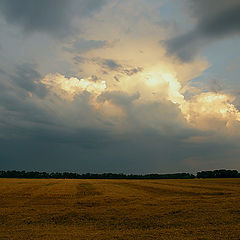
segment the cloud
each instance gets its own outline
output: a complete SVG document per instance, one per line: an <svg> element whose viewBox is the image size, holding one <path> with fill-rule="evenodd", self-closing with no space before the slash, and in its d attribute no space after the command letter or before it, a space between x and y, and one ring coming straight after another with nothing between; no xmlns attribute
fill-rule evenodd
<svg viewBox="0 0 240 240"><path fill-rule="evenodd" d="M110 70L117 70L123 67L121 65L117 63L118 62L112 59L105 59L101 61L102 65L106 67Z"/></svg>
<svg viewBox="0 0 240 240"><path fill-rule="evenodd" d="M63 47L63 50L70 52L70 53L79 54L85 53L94 49L102 48L103 47L107 47L109 45L107 41L105 40L93 40L77 39L77 40L73 42L71 46L67 47Z"/></svg>
<svg viewBox="0 0 240 240"><path fill-rule="evenodd" d="M98 95L106 89L106 85L105 81L100 81L94 76L87 79L80 79L72 77L71 78L67 78L64 76L58 73L54 74L49 74L44 77L41 81L41 83L45 85L45 87L49 89L57 95L64 99L70 100L74 100L75 97L85 91L89 92L90 93Z"/></svg>
<svg viewBox="0 0 240 240"><path fill-rule="evenodd" d="M240 33L240 2L237 0L232 0L228 1L222 0L213 0L210 2L206 0L195 1L193 0L188 0L188 6L192 17L196 19L197 23L193 29L185 33L174 38L170 39L165 42L166 47L169 54L175 54L183 61L191 61L202 47L211 42L220 39L234 35Z"/></svg>
<svg viewBox="0 0 240 240"><path fill-rule="evenodd" d="M74 64L76 64L77 65L85 62L85 58L80 56L74 56L73 59L74 60Z"/></svg>
<svg viewBox="0 0 240 240"><path fill-rule="evenodd" d="M93 14L107 1L76 0L62 1L6 1L0 1L1 11L7 21L24 29L25 33L43 32L59 38L70 34L69 38L58 43L44 34L35 34L27 38L20 36L15 28L7 29L10 25L4 24L6 34L2 34L4 46L1 64L0 93L0 150L1 166L12 168L60 171L99 172L103 171L130 172L160 172L194 170L188 165L196 162L203 166L207 166L207 161L213 162L211 166L219 166L218 163L226 163L224 167L231 163L224 160L239 147L239 111L234 104L235 98L224 93L224 88L213 82L211 90L203 90L196 87L188 88L188 81L199 76L209 65L205 60L199 59L189 62L177 62L165 55L165 49L158 43L159 35L164 35L161 26L154 24L159 18L160 1L152 1L140 0L111 2L97 14ZM182 51L190 60L195 49L195 29L187 34L182 44L188 41L187 47L191 47L191 51ZM239 157L239 150L231 156L232 166L239 166L239 162L233 163ZM200 38L201 47L208 42L210 38ZM203 19L196 11L195 16L198 25ZM193 1L192 13L198 3ZM23 63L27 61L37 63L37 65ZM208 7L212 12L216 10L216 14L221 11ZM186 99L186 90L192 91ZM7 54L11 61L5 61ZM47 21L43 20L43 11ZM178 45L173 52L178 51ZM16 61L19 65L11 64ZM25 7L20 8L23 2ZM199 5L204 6L203 1ZM79 27L81 31L73 27ZM75 36L70 35L74 32Z"/></svg>
<svg viewBox="0 0 240 240"><path fill-rule="evenodd" d="M181 107L182 111L189 123L198 128L198 129L209 130L214 130L220 132L226 132L226 131L234 133L235 127L240 126L240 114L239 110L235 107L233 103L235 98L232 96L223 93L209 92L204 92L206 93L201 93L192 97L189 101L184 102Z"/></svg>
<svg viewBox="0 0 240 240"><path fill-rule="evenodd" d="M24 0L20 1L16 0L0 0L0 10L2 14L8 23L16 25L22 27L25 32L45 32L52 35L59 37L65 36L70 33L72 33L72 23L75 17L80 18L85 17L91 15L95 11L99 9L106 1L104 0L87 0L89 1L81 0L44 0L38 1Z"/></svg>
<svg viewBox="0 0 240 240"><path fill-rule="evenodd" d="M89 90L81 91L70 101L63 99L55 94L51 94L52 88L50 88L45 97L32 96L24 95L25 89L17 86L15 82L10 83L6 81L5 88L0 88L4 90L0 97L0 156L3 161L2 168L8 169L13 167L20 169L57 171L102 172L110 171L123 172L141 172L167 171L167 165L165 161L171 162L177 170L179 159L184 158L185 154L178 156L181 148L181 140L194 134L185 130L179 131L180 138L176 139L175 129L170 126L179 120L173 112L179 112L174 104L169 103L155 103L144 105L134 104L140 97L139 93L131 95L123 92L103 92L100 100L99 96L99 104L104 104L108 101L117 106L121 106L127 117L120 118L122 125L127 122L124 127L120 129L115 127L117 120L102 112L102 108L95 109L89 102L93 93ZM172 115L170 123L165 112L167 108ZM166 123L169 127L164 134ZM64 78L66 82L75 80ZM168 134L171 128L173 135ZM109 111L109 105L105 105ZM156 126L160 126L157 131ZM172 151L173 146L176 150Z"/></svg>
<svg viewBox="0 0 240 240"><path fill-rule="evenodd" d="M0 68L0 74L5 74L5 71L4 70Z"/></svg>
<svg viewBox="0 0 240 240"><path fill-rule="evenodd" d="M44 97L46 94L46 88L40 82L41 76L39 72L35 70L35 66L31 64L23 64L21 65L17 65L15 70L15 74L9 76L11 81L17 86L18 86L24 89L30 93L32 94L33 93L37 94L40 97Z"/></svg>
<svg viewBox="0 0 240 240"><path fill-rule="evenodd" d="M110 101L115 104L117 105L124 106L125 108L129 105L134 101L138 99L139 99L140 95L138 92L132 95L130 95L126 93L119 91L113 91L109 92L105 92L101 94L98 98L98 100L102 102L106 101Z"/></svg>
<svg viewBox="0 0 240 240"><path fill-rule="evenodd" d="M0 157L5 160L3 167L7 169L11 166L28 169L38 169L58 171L73 170L79 169L80 172L122 171L127 172L178 171L186 169L193 169L191 161L186 160L198 157L201 164L202 158L209 159L217 155L220 161L237 147L230 140L225 140L225 145L219 140L226 136L198 129L198 124L194 127L188 124L178 103L174 103L175 98L172 90L179 91L173 86L168 84L160 90L162 95L166 91L165 96L153 98L146 93L146 89L158 86L170 80L170 76L163 78L159 75L159 85L152 86L142 82L145 78L135 81L135 92L115 90L110 86L103 87L97 78L82 79L68 78L60 74L52 74L40 79L44 87L48 89L45 96L41 98L37 95L30 96L26 94L26 88L29 89L28 84L19 87L18 81L2 82L0 87L4 90L0 97L1 106L0 111L0 127L1 131L0 138ZM237 112L228 112L235 107L229 103L234 99L227 98L216 93L212 93L213 97L212 103L208 101L210 94L201 95L191 100L191 113L193 118L197 112L196 119L201 119L210 114L214 123L221 113L227 106L225 120L230 118L234 119ZM16 67L16 72L31 76L38 78L38 74L34 72L34 66L26 66ZM197 110L201 106L207 108L202 112ZM215 116L211 115L214 106ZM200 141L196 140L196 136L200 136ZM100 84L100 89L94 84ZM235 159L232 155L233 166ZM72 98L66 98L69 94ZM11 150L14 145L15 151ZM218 102L220 108L216 107ZM218 154L213 155L217 150Z"/></svg>
<svg viewBox="0 0 240 240"><path fill-rule="evenodd" d="M143 67L137 66L139 67L137 67L121 64L117 61L112 59L95 59L93 60L103 68L106 69L106 73L110 71L113 71L119 74L121 74L131 76L138 73L143 71ZM117 76L114 76L115 80L119 80Z"/></svg>

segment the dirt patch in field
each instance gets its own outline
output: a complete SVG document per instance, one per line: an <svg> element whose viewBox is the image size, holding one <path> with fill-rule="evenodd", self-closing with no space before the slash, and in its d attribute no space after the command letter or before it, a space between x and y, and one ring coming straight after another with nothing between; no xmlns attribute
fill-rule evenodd
<svg viewBox="0 0 240 240"><path fill-rule="evenodd" d="M81 183L76 186L77 190L76 196L79 197L92 196L101 195L102 193L97 190L92 184L88 183Z"/></svg>

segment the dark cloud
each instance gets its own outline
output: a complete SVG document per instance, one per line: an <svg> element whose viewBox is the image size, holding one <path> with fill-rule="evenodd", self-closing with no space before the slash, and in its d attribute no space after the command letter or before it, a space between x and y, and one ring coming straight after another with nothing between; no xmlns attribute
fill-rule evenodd
<svg viewBox="0 0 240 240"><path fill-rule="evenodd" d="M168 40L164 42L163 42L167 49L168 54L171 55L175 54L177 57L183 61L187 62L192 60L199 50L204 44L205 43L205 39L199 38L198 34L195 33L195 31L192 31L187 33Z"/></svg>
<svg viewBox="0 0 240 240"><path fill-rule="evenodd" d="M73 102L68 103L63 100L56 104L57 99L51 99L54 103L54 107L45 100L40 106L39 102L30 101L22 96L23 89L11 87L6 84L0 97L1 106L0 111L0 165L2 169L16 169L58 171L97 172L107 172L111 171L132 173L151 172L156 170L163 171L160 167L166 168L165 160L176 163L176 169L178 168L177 159L171 148L177 144L176 139L169 139L157 134L151 130L146 129L139 129L139 133L129 131L126 133L117 133L105 127L97 127L98 124L90 124L90 127L78 127L78 121L83 126L85 121L90 122L94 119L99 119L98 112L93 112L86 102L86 96L80 97ZM101 96L106 100L110 100L119 105L126 106L138 98L138 94L133 95L129 95L119 92L115 92ZM63 116L71 116L70 118L64 119L58 116L63 112Z"/></svg>
<svg viewBox="0 0 240 240"><path fill-rule="evenodd" d="M114 76L114 80L118 82L120 82L118 76Z"/></svg>
<svg viewBox="0 0 240 240"><path fill-rule="evenodd" d="M25 0L0 0L0 10L7 22L15 25L20 26L27 32L46 32L56 36L64 36L70 33L72 29L72 22L75 17L84 17L88 16L96 10L100 8L105 2L105 0L43 0L39 1Z"/></svg>
<svg viewBox="0 0 240 240"><path fill-rule="evenodd" d="M237 148L223 138L219 138L219 141L212 143L186 143L174 136L170 136L162 135L149 129L143 129L138 132L130 132L119 134L112 134L94 129L86 129L66 134L62 131L57 132L36 131L32 133L32 137L24 139L19 139L15 138L4 140L0 139L0 161L1 169L16 169L54 171L71 171L83 173L90 172L118 172L133 173L160 173L184 171L193 171L218 167L229 168L229 166L234 168L238 167L233 159L228 159L227 163L225 159L230 156L231 151L236 151ZM22 132L26 134L26 130Z"/></svg>
<svg viewBox="0 0 240 240"><path fill-rule="evenodd" d="M126 120L128 126L125 131L114 131L114 122L93 109L89 104L89 93L85 92L80 95L73 101L68 102L54 95L48 94L45 98L41 99L36 96L31 98L26 93L26 88L31 89L32 85L26 82L19 85L18 81L24 77L31 79L40 77L32 65L25 65L16 67L16 77L9 81L1 81L0 86L2 93L0 97L0 164L2 169L15 169L60 171L97 172L106 172L113 171L117 172L140 173L158 171L179 170L181 160L185 157L186 153L181 150L181 140L194 134L182 129L177 136L168 132L173 123L169 123L169 119L165 117L164 111L167 107L169 112L175 111L175 104L160 103L135 107L134 102L140 97L139 92L131 95L122 92L106 92L99 97L98 101L109 101L121 107L126 114L126 119L121 119L123 124ZM178 113L172 113L171 121L178 121ZM154 128L159 125L163 128L167 127L167 134L160 130Z"/></svg>
<svg viewBox="0 0 240 240"><path fill-rule="evenodd" d="M80 129L74 132L63 128L57 130L52 128L47 129L36 127L31 129L17 128L17 133L22 135L20 138L11 136L7 139L2 139L0 136L0 163L1 169L5 168L10 169L44 169L48 171L54 171L58 170L62 171L66 170L84 172L89 171L88 166L92 165L92 172L95 166L100 167L103 162L103 157L94 155L95 153L112 145L113 141L109 135L103 131L98 129Z"/></svg>
<svg viewBox="0 0 240 240"><path fill-rule="evenodd" d="M183 116L180 110L176 105L169 101L164 100L155 102L147 101L140 104L136 102L138 99L142 98L139 92L128 94L124 92L120 91L113 91L109 92L102 93L98 98L98 100L103 102L106 101L110 102L120 107L123 111L125 115L125 120L130 130L134 129L137 131L141 131L145 129L151 129L157 133L161 135L178 137L179 136L183 136L187 137L192 134L193 129L187 125L186 121Z"/></svg>
<svg viewBox="0 0 240 240"><path fill-rule="evenodd" d="M125 131L115 131L111 120L100 114L89 105L89 93L85 92L70 103L54 95L43 98L31 98L25 94L26 90L18 86L16 81L0 81L0 87L2 91L0 97L0 165L2 169L15 169L55 171L96 172L116 172L137 173L185 171L191 171L196 169L185 164L194 164L193 155L201 165L201 159L217 159L213 164L219 164L227 156L226 154L236 149L236 146L219 138L215 142L193 143L185 141L192 136L201 135L201 132L187 127L178 107L168 101L164 102L147 103L138 105L134 102L140 97L138 93L128 94L119 91L103 93L98 99L99 102L108 101L121 107L125 113L126 117L120 121L124 124L128 122ZM29 67L21 66L16 72L30 72L32 76L39 76ZM200 166L210 166L206 161Z"/></svg>
<svg viewBox="0 0 240 240"><path fill-rule="evenodd" d="M188 61L192 60L201 47L215 40L224 38L240 32L240 2L237 0L231 0L227 1L223 0L211 0L213 1L202 0L196 1L192 0L188 0L188 6L190 10L191 15L198 21L194 29L184 34L168 40L165 43L169 54L176 54L180 59L184 61Z"/></svg>
<svg viewBox="0 0 240 240"><path fill-rule="evenodd" d="M142 72L143 70L143 68L141 67L138 67L134 68L124 69L124 73L128 75L129 76L133 75L139 72Z"/></svg>
<svg viewBox="0 0 240 240"><path fill-rule="evenodd" d="M19 169L34 170L57 171L71 171L83 173L90 172L119 172L136 173L159 172L166 171L167 167L163 160L167 160L173 165L172 169L177 170L179 166L177 158L170 148L177 142L172 139L165 139L153 134L127 134L123 136L112 136L109 139L106 135L95 133L94 136L88 135L82 137L81 141L73 143L66 143L54 141L50 139L39 140L33 139L20 140L14 139L2 141L0 138L0 156L2 169ZM101 138L104 144L99 144L94 137ZM90 142L91 147L81 145L85 142ZM112 140L106 142L106 139Z"/></svg>
<svg viewBox="0 0 240 240"><path fill-rule="evenodd" d="M0 74L5 74L5 71L4 70L0 68Z"/></svg>
<svg viewBox="0 0 240 240"><path fill-rule="evenodd" d="M74 64L78 64L77 65L81 63L84 63L85 62L85 58L80 56L75 56L73 57L74 63Z"/></svg>
<svg viewBox="0 0 240 240"><path fill-rule="evenodd" d="M125 66L119 63L115 60L111 59L96 59L94 60L104 68L109 71L115 71L122 74L126 75L131 76L138 73L143 71L143 68L141 67L139 67ZM115 78L115 80L119 81L120 80Z"/></svg>
<svg viewBox="0 0 240 240"><path fill-rule="evenodd" d="M227 154L235 151L235 160L239 154L239 138L228 142L223 137L215 138L214 133L208 133L206 142L197 142L186 141L192 137L205 135L198 130L191 128L186 122L178 106L166 100L150 100L136 92L131 94L119 91L110 91L111 87L107 89L96 100L94 93L84 91L70 101L61 98L62 95L57 95L49 89L47 90L41 83L41 75L34 64L24 64L12 65L2 61L6 67L0 70L0 169L17 169L53 171L100 172L123 172L132 173L167 172L193 170L193 166L187 167L184 161L186 158L191 164L205 162L202 166L220 166L219 162L225 162L227 168L231 164ZM43 32L58 37L73 33L73 19L89 16L99 9L107 1L99 0L0 0L0 12L8 23L21 27L26 33ZM230 1L219 0L218 4L214 1L198 1L192 2L191 9L197 20L197 28L185 35L168 42L172 53L178 53L182 58L190 59L197 49L196 44L203 45L212 39L234 33L237 25L227 32L224 23L219 30L213 20L220 21L216 16L222 16L220 12L233 11L228 7ZM70 52L76 64L92 61L117 81L121 81L121 77L134 75L144 70L139 66L129 65L117 58L113 59L102 59L100 55L96 60L83 57L85 52L102 47L108 47L108 41L88 40L88 36L84 36L85 39L79 39L63 49ZM62 62L62 55L50 56L52 52L45 55L46 51L53 46L47 42L39 44L43 39L38 39L34 46L38 46L42 54L36 56L44 61L40 69L45 68L45 72L65 71L68 67L66 62ZM21 41L17 41L17 48L21 50L21 54L14 48L9 51L11 58L15 62L25 62L26 58L33 57L35 50L30 40L25 41L26 48L20 46ZM221 90L215 81L212 86L217 92ZM95 81L102 80L93 75L88 80ZM211 22L208 29L204 21ZM8 45L6 37L4 49ZM215 26L216 31L209 30ZM13 34L7 37L17 36ZM69 70L71 75L75 74Z"/></svg>
<svg viewBox="0 0 240 240"><path fill-rule="evenodd" d="M69 47L64 47L63 50L68 51L68 52L78 54L87 52L91 50L100 48L105 47L108 45L108 42L104 40L92 40L78 39Z"/></svg>
<svg viewBox="0 0 240 240"><path fill-rule="evenodd" d="M115 60L111 59L105 59L103 60L102 61L102 65L106 67L110 70L117 70L122 68L122 65L116 62Z"/></svg>
<svg viewBox="0 0 240 240"><path fill-rule="evenodd" d="M14 75L10 75L10 80L16 85L24 89L29 92L37 94L40 97L44 97L46 94L46 89L43 84L40 83L41 76L39 72L37 71L36 70L34 65L30 64L23 64L21 65L17 65L16 68L15 73Z"/></svg>

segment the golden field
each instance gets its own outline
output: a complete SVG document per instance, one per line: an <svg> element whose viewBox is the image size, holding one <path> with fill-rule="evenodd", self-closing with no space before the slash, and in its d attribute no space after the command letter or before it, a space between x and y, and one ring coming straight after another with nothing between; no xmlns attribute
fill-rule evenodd
<svg viewBox="0 0 240 240"><path fill-rule="evenodd" d="M181 180L80 180L50 179L46 180L14 179L0 179L0 240L21 240L42 239L46 240L77 239L111 240L115 239L128 240L139 239L146 240L155 239L172 240L183 239L206 240L210 239L233 240L240 240L240 179L203 179Z"/></svg>

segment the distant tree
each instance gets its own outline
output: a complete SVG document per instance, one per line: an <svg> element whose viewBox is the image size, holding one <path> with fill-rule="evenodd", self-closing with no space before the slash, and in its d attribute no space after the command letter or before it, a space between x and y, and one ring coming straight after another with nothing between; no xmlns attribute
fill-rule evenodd
<svg viewBox="0 0 240 240"><path fill-rule="evenodd" d="M240 176L240 175L237 170L231 170L219 169L221 170L207 171L202 171L197 173L197 178L239 178Z"/></svg>

